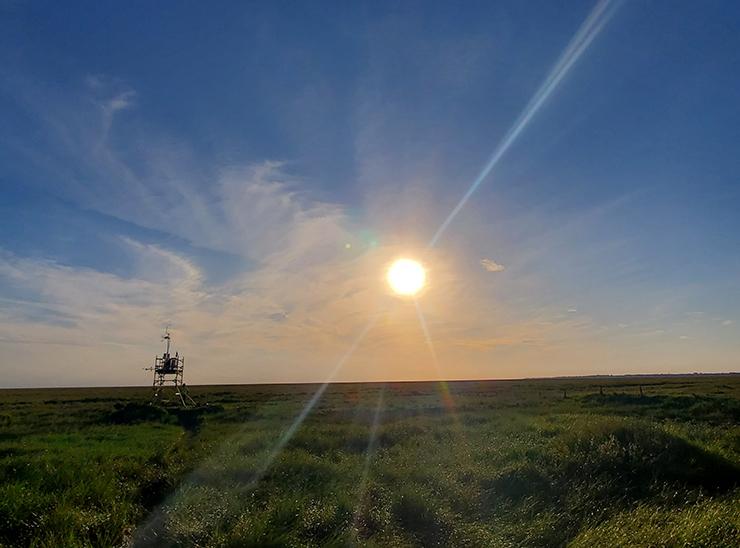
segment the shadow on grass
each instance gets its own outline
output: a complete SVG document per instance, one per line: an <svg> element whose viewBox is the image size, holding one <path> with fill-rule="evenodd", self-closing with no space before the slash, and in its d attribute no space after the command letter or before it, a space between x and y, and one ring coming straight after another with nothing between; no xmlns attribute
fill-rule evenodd
<svg viewBox="0 0 740 548"><path fill-rule="evenodd" d="M740 486L740 468L718 455L707 451L657 427L636 421L605 420L584 428L578 428L556 440L549 453L534 459L514 464L480 483L488 516L512 512L534 523L543 516L556 523L556 527L530 527L528 537L515 539L520 544L542 546L563 545L576 536L583 525L593 525L644 500L663 500L667 505L680 494L680 502L706 494L722 494Z"/></svg>
<svg viewBox="0 0 740 548"><path fill-rule="evenodd" d="M178 424L187 431L192 433L198 431L203 423L204 415L220 413L224 410L221 406L205 406L194 408L165 408L137 402L130 402L125 404L116 404L113 410L102 417L101 422L120 425L131 424L136 424L144 422L156 422L166 424Z"/></svg>

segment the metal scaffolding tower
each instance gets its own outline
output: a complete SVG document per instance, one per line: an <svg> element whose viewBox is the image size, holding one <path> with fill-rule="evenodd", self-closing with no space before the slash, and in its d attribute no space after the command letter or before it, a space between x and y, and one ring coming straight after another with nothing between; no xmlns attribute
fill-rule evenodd
<svg viewBox="0 0 740 548"><path fill-rule="evenodd" d="M165 352L160 356L155 357L154 366L145 369L154 372L153 381L153 393L151 403L157 405L169 405L173 403L185 407L196 406L195 402L190 395L187 387L184 382L184 357L179 356L177 351L173 357L170 353L171 335L167 328L163 340L167 342Z"/></svg>

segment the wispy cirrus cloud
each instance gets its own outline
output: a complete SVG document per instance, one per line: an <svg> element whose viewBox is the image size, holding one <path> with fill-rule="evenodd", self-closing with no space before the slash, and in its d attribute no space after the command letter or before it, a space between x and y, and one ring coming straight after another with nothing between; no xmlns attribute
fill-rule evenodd
<svg viewBox="0 0 740 548"><path fill-rule="evenodd" d="M431 288L424 296L424 311L445 375L472 378L545 374L550 370L577 372L601 352L589 337L600 327L597 320L563 313L573 295L553 295L541 287L541 273L600 216L606 208L594 208L555 230L547 223L512 217L501 220L507 230L477 230L487 221L466 210L471 249L426 250L412 247L434 223L435 189L429 183L442 156L395 171L382 161L386 151L374 112L363 112L356 151L364 190L370 194L367 220L380 236L372 246L358 229L357 206L316 194L286 161L206 157L174 137L136 129L137 91L117 81L97 76L66 96L59 91L22 93L27 110L36 119L50 154L40 154L31 143L18 143L28 158L54 176L56 194L80 206L146 231L117 227L106 244L126 257L131 270L125 274L36 256L0 255L0 287L5 293L0 313L0 362L18 364L2 382L9 384L130 384L144 381L140 368L157 349L159 327L171 322L180 348L187 350L190 382L323 381L349 342L379 308L386 311L337 379L435 378L437 369L431 364L414 308L388 298L383 278L384 267L400 253L418 252L430 271ZM209 275L215 265L190 255L181 243L242 259L239 268L214 284ZM504 265L488 257L502 254L507 257L507 275L490 277L484 289L465 268L480 268L492 273L505 271ZM490 232L524 234L504 252L490 242ZM598 362L605 369L624 354ZM531 276L532 264L540 270L540 277Z"/></svg>

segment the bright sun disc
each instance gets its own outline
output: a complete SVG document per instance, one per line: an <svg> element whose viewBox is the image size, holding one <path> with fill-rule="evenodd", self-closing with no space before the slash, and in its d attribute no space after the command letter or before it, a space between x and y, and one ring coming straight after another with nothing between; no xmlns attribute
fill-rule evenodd
<svg viewBox="0 0 740 548"><path fill-rule="evenodd" d="M400 295L411 296L416 294L423 288L426 277L426 273L422 265L417 261L409 259L397 259L390 267L387 273L387 280L393 291Z"/></svg>

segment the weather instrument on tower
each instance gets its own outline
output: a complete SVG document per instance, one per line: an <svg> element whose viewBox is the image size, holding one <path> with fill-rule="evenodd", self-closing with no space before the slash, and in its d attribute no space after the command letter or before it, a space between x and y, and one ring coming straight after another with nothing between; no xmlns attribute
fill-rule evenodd
<svg viewBox="0 0 740 548"><path fill-rule="evenodd" d="M171 335L167 327L162 340L167 342L165 352L160 356L156 356L153 366L144 370L154 371L152 404L173 404L185 407L196 406L195 402L190 395L183 379L184 375L184 359L177 351L173 357L170 353Z"/></svg>

